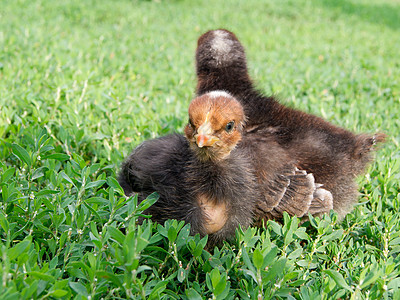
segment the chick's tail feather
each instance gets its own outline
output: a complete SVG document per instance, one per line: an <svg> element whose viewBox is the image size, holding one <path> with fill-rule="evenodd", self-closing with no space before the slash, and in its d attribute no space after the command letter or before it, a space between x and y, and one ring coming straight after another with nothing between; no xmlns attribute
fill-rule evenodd
<svg viewBox="0 0 400 300"><path fill-rule="evenodd" d="M372 136L364 134L359 135L357 138L355 147L353 153L353 157L356 158L362 158L370 152L376 144L380 143L385 141L386 137L386 135L382 133L378 133Z"/></svg>
<svg viewBox="0 0 400 300"><path fill-rule="evenodd" d="M245 51L242 45L233 33L224 29L219 29L206 32L199 38L196 53L196 71L198 79L197 90L197 94L200 95L213 90L223 90L233 94L237 98L241 93L245 93L252 89L252 83L248 73Z"/></svg>

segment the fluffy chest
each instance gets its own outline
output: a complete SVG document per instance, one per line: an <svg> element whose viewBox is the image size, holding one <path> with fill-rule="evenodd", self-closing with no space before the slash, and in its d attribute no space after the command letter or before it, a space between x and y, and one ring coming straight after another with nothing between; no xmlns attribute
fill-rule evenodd
<svg viewBox="0 0 400 300"><path fill-rule="evenodd" d="M246 206L246 200L251 194L251 190L254 186L253 176L248 167L248 162L244 158L237 161L225 161L221 164L204 163L197 165L192 163L190 171L190 181L189 185L192 187L193 197L201 215L203 227L207 234L212 234L222 229L237 212L241 210L243 206Z"/></svg>
<svg viewBox="0 0 400 300"><path fill-rule="evenodd" d="M199 194L196 198L197 205L200 209L203 220L203 225L205 230L207 234L211 234L216 232L223 228L227 221L229 213L228 208L226 201L216 201L208 196L204 194Z"/></svg>
<svg viewBox="0 0 400 300"><path fill-rule="evenodd" d="M245 187L251 185L252 175L247 166L249 163L244 164L243 160L235 161L225 160L227 161L216 163L211 162L195 164L191 164L188 173L188 186L191 186L195 196L209 199L209 201L218 203L225 202L231 202L233 198L241 197L246 191Z"/></svg>

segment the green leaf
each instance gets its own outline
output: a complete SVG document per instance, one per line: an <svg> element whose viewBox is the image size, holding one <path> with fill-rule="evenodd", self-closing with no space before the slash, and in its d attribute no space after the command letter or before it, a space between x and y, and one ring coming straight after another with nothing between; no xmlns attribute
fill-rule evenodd
<svg viewBox="0 0 400 300"><path fill-rule="evenodd" d="M161 235L168 238L168 232L166 228L160 224L157 224L157 229L160 235Z"/></svg>
<svg viewBox="0 0 400 300"><path fill-rule="evenodd" d="M176 241L178 249L179 250L181 246L185 245L187 243L190 232L190 224L188 223L180 230Z"/></svg>
<svg viewBox="0 0 400 300"><path fill-rule="evenodd" d="M56 190L52 190L46 189L47 190L43 190L36 193L36 197L38 197L46 195L51 195L60 193L60 192Z"/></svg>
<svg viewBox="0 0 400 300"><path fill-rule="evenodd" d="M175 242L177 235L177 231L175 227L171 226L168 230L168 238L170 242Z"/></svg>
<svg viewBox="0 0 400 300"><path fill-rule="evenodd" d="M68 154L60 153L53 153L55 154L46 155L46 156L42 158L45 159L55 159L61 161L65 161L70 159L70 156Z"/></svg>
<svg viewBox="0 0 400 300"><path fill-rule="evenodd" d="M268 224L274 232L280 236L283 236L282 230L282 226L279 224L271 220L270 221L269 219Z"/></svg>
<svg viewBox="0 0 400 300"><path fill-rule="evenodd" d="M58 289L56 290L55 290L49 293L49 296L54 296L52 297L60 298L66 296L68 293L69 292L64 290Z"/></svg>
<svg viewBox="0 0 400 300"><path fill-rule="evenodd" d="M255 267L259 270L262 268L263 262L264 259L262 254L260 250L258 248L254 250L253 257L253 263Z"/></svg>
<svg viewBox="0 0 400 300"><path fill-rule="evenodd" d="M31 167L31 158L28 152L23 148L20 145L13 143L11 147L14 154L23 162L29 167Z"/></svg>
<svg viewBox="0 0 400 300"><path fill-rule="evenodd" d="M78 282L69 282L69 285L73 291L75 291L78 295L82 295L82 296L86 297L88 296L88 292L85 286Z"/></svg>
<svg viewBox="0 0 400 300"><path fill-rule="evenodd" d="M101 218L96 210L90 206L90 205L86 203L86 201L81 202L85 205L84 206L88 208L93 214L94 216L95 214L96 218L100 220Z"/></svg>
<svg viewBox="0 0 400 300"><path fill-rule="evenodd" d="M119 277L111 272L101 271L97 271L96 274L96 276L103 278L110 281L116 285L118 287L123 287L122 283L120 279L122 277Z"/></svg>
<svg viewBox="0 0 400 300"><path fill-rule="evenodd" d="M196 292L197 291L192 288L185 290L186 296L187 296L189 300L201 300L203 299L200 294Z"/></svg>
<svg viewBox="0 0 400 300"><path fill-rule="evenodd" d="M303 251L303 249L301 248L299 248L293 251L288 255L288 259L292 259L290 260L296 259L301 256L301 255Z"/></svg>
<svg viewBox="0 0 400 300"><path fill-rule="evenodd" d="M320 239L326 241L330 241L332 240L341 238L343 235L343 229L339 229L339 230L334 231L328 235L326 236L324 236Z"/></svg>
<svg viewBox="0 0 400 300"><path fill-rule="evenodd" d="M109 202L110 201L106 199L101 197L90 197L92 198L85 199L85 202L90 204L94 204L107 205Z"/></svg>
<svg viewBox="0 0 400 300"><path fill-rule="evenodd" d="M45 166L43 167L42 167L35 169L31 177L31 180L34 180L42 177L46 174L44 173L49 169Z"/></svg>
<svg viewBox="0 0 400 300"><path fill-rule="evenodd" d="M66 173L62 171L62 172L59 173L60 176L70 183L75 186L74 182L72 180Z"/></svg>
<svg viewBox="0 0 400 300"><path fill-rule="evenodd" d="M221 276L221 278L215 287L213 291L214 295L217 296L221 295L227 287L226 276Z"/></svg>
<svg viewBox="0 0 400 300"><path fill-rule="evenodd" d="M310 269L314 269L319 265L315 263L314 263L309 260L303 259L301 259L296 262L297 265L302 267L306 267Z"/></svg>
<svg viewBox="0 0 400 300"><path fill-rule="evenodd" d="M40 154L42 154L55 149L54 148L54 147L50 145L47 145L40 148Z"/></svg>
<svg viewBox="0 0 400 300"><path fill-rule="evenodd" d="M96 224L95 222L91 222L90 224L91 232L96 239L100 239L100 236L97 229Z"/></svg>
<svg viewBox="0 0 400 300"><path fill-rule="evenodd" d="M318 224L315 218L309 213L308 216L310 224L315 228L318 229Z"/></svg>
<svg viewBox="0 0 400 300"><path fill-rule="evenodd" d="M31 244L31 237L29 237L15 245L13 248L8 249L8 256L10 261L12 261L26 251Z"/></svg>
<svg viewBox="0 0 400 300"><path fill-rule="evenodd" d="M199 258L203 251L203 247L200 243L198 244L197 245L193 252L194 257Z"/></svg>
<svg viewBox="0 0 400 300"><path fill-rule="evenodd" d="M242 269L242 272L248 275L249 277L250 275L256 284L257 282L257 278L256 274L252 271L247 269Z"/></svg>
<svg viewBox="0 0 400 300"><path fill-rule="evenodd" d="M159 197L158 193L153 193L150 195L138 205L137 210L140 212L142 212L147 209L155 203L159 198Z"/></svg>
<svg viewBox="0 0 400 300"><path fill-rule="evenodd" d="M120 195L124 195L124 192L122 188L119 184L117 180L113 177L108 177L106 181L109 186L114 188L114 190L118 191Z"/></svg>
<svg viewBox="0 0 400 300"><path fill-rule="evenodd" d="M301 227L297 229L294 233L295 235L301 239L309 241L310 239L309 235L305 232L305 228L303 227Z"/></svg>
<svg viewBox="0 0 400 300"><path fill-rule="evenodd" d="M398 238L395 238L389 242L389 246L392 246L400 244L400 237L396 237Z"/></svg>
<svg viewBox="0 0 400 300"><path fill-rule="evenodd" d="M275 247L272 247L268 253L264 256L264 260L262 268L264 268L272 264L274 260L277 260L278 247L274 246Z"/></svg>
<svg viewBox="0 0 400 300"><path fill-rule="evenodd" d="M104 180L96 180L98 181L94 181L89 183L85 186L85 189L96 188L98 188L102 186L106 181Z"/></svg>
<svg viewBox="0 0 400 300"><path fill-rule="evenodd" d="M55 278L53 276L43 273L36 271L30 271L32 272L28 272L27 274L33 277L41 280L48 281L52 283L55 282Z"/></svg>
<svg viewBox="0 0 400 300"><path fill-rule="evenodd" d="M111 238L118 242L121 245L123 245L126 236L119 230L111 225L107 227L107 232L110 234Z"/></svg>
<svg viewBox="0 0 400 300"><path fill-rule="evenodd" d="M388 289L400 289L400 277L396 277L398 278L393 279L389 282L387 286L388 286Z"/></svg>
<svg viewBox="0 0 400 300"><path fill-rule="evenodd" d="M97 268L97 258L92 252L88 252L86 253L90 266L91 270L96 270Z"/></svg>
<svg viewBox="0 0 400 300"><path fill-rule="evenodd" d="M179 268L177 276L178 281L182 283L185 279L186 278L185 274L185 270L183 268Z"/></svg>
<svg viewBox="0 0 400 300"><path fill-rule="evenodd" d="M155 298L159 299L161 297L156 297L165 290L166 286L168 283L168 281L159 281L152 289L152 290L149 296L149 299L153 299Z"/></svg>
<svg viewBox="0 0 400 300"><path fill-rule="evenodd" d="M2 182L6 182L13 176L15 172L15 168L10 168L8 169L2 174L1 179Z"/></svg>
<svg viewBox="0 0 400 300"><path fill-rule="evenodd" d="M264 284L265 283L271 281L275 281L277 277L280 278L282 278L285 274L285 270L286 260L285 258L281 258L273 263L268 270L268 272L264 275L262 279Z"/></svg>
<svg viewBox="0 0 400 300"><path fill-rule="evenodd" d="M293 233L290 228L286 233L285 235L284 244L286 246L290 244L293 240Z"/></svg>
<svg viewBox="0 0 400 300"><path fill-rule="evenodd" d="M201 239L199 243L201 244L203 249L204 249L205 245L206 246L208 239L208 235L205 236Z"/></svg>
<svg viewBox="0 0 400 300"><path fill-rule="evenodd" d="M137 244L136 249L139 253L140 252L146 248L146 247L149 243L149 241L140 236L141 237L137 237Z"/></svg>
<svg viewBox="0 0 400 300"><path fill-rule="evenodd" d="M371 284L377 281L383 275L375 263L369 270L365 269L365 272L362 273L363 276L360 276L360 281L361 289L365 288Z"/></svg>
<svg viewBox="0 0 400 300"><path fill-rule="evenodd" d="M393 298L391 299L396 300L400 300L400 289L395 289L393 292Z"/></svg>
<svg viewBox="0 0 400 300"><path fill-rule="evenodd" d="M218 283L220 282L221 276L218 269L216 268L214 268L210 273L210 277L213 289L215 289Z"/></svg>
<svg viewBox="0 0 400 300"><path fill-rule="evenodd" d="M0 225L6 234L8 233L9 229L9 224L2 211L0 211Z"/></svg>
<svg viewBox="0 0 400 300"><path fill-rule="evenodd" d="M254 273L256 273L256 270L251 262L249 257L248 254L248 253L245 247L243 246L242 248L242 252L243 260L248 269Z"/></svg>
<svg viewBox="0 0 400 300"><path fill-rule="evenodd" d="M351 287L347 284L342 275L338 272L334 270L329 269L321 271L327 274L327 275L333 279L338 286L345 289L349 291L352 291Z"/></svg>
<svg viewBox="0 0 400 300"><path fill-rule="evenodd" d="M162 235L158 234L160 233L156 233L152 236L151 237L149 241L149 244L154 244L158 242L163 239Z"/></svg>
<svg viewBox="0 0 400 300"><path fill-rule="evenodd" d="M251 244L251 243L254 238L255 238L257 241L259 237L255 237L256 232L256 228L250 227L245 231L243 238L244 243L246 247L251 247L255 244ZM240 227L241 231L243 230Z"/></svg>

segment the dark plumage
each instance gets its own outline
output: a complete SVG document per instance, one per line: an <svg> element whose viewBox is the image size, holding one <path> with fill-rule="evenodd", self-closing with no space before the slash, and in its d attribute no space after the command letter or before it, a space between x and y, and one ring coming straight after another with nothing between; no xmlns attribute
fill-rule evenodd
<svg viewBox="0 0 400 300"><path fill-rule="evenodd" d="M252 224L260 224L263 219L281 219L284 211L305 219L309 214L320 215L334 209L342 217L350 211L357 198L357 188L354 180L363 170L371 158L370 154L373 144L384 140L384 134L368 135L357 135L333 125L315 116L283 106L272 97L266 97L256 90L248 74L244 49L233 33L225 30L209 31L200 37L196 54L198 83L197 88L198 97L193 100L189 107L189 121L185 129L185 136L175 134L144 142L134 150L122 165L119 181L126 194L138 193L141 201L153 192L159 192L160 199L146 211L154 220L162 223L168 219L184 220L192 225L191 233L209 234L209 245L214 245L233 236L236 228L240 225L246 227Z"/></svg>
<svg viewBox="0 0 400 300"><path fill-rule="evenodd" d="M233 119L239 127L237 136L230 134L221 139L222 143L218 142L211 146L202 145L201 148L196 146L200 141L193 141L193 134L203 122L206 115L204 103L195 99L189 109L189 113L193 116L185 131L187 137L175 134L144 142L133 151L123 164L119 177L119 181L127 195L136 192L141 200L153 192L158 192L160 196L159 200L146 211L153 219L161 223L168 219L184 220L191 224L191 233L209 234L209 243L213 245L233 236L236 228L240 225L247 227L252 223L255 206L258 196L256 192L256 183L250 169L250 161L246 154L239 149L234 149L240 137L241 125L243 121L243 112L240 104L234 99L237 110L228 112ZM209 116L214 122L216 114L219 118L224 112L221 108L222 100L214 107L213 112ZM205 144L213 142L204 137L201 143ZM212 124L226 127L227 124Z"/></svg>
<svg viewBox="0 0 400 300"><path fill-rule="evenodd" d="M333 209L338 213L339 217L344 217L352 208L357 199L357 187L355 183L355 177L362 173L366 165L371 159L371 150L375 144L384 140L385 134L370 135L366 134L358 135L337 127L315 116L283 106L273 97L265 96L256 90L248 74L245 52L243 47L234 34L226 30L213 30L205 33L199 38L196 53L196 70L198 78L197 91L198 95L217 90L226 91L239 100L243 106L247 121L244 130L244 135L249 142L251 147L264 147L269 144L278 145L282 150L265 158L258 157L254 158L265 164L284 160L290 157L292 163L303 171L294 171L295 175L304 172L313 175L315 181L323 185L323 189L314 193L314 201L310 203L309 212L313 214L328 212L332 206L329 194L333 197ZM284 210L297 215L297 207L304 207L301 198L289 198L281 201L275 208L271 210L270 199L258 202L256 211L259 218L279 218ZM267 176L279 176L279 174L293 174L293 169L289 169L288 173L282 171L275 173L267 174ZM326 201L319 200L326 197Z"/></svg>
<svg viewBox="0 0 400 300"><path fill-rule="evenodd" d="M284 148L276 142L274 134L266 131L261 135L257 132L245 132L245 118L242 106L235 98L224 92L210 92L194 99L189 106L189 122L185 129L185 138L179 135L171 135L145 142L135 149L123 164L119 180L127 195L137 192L142 200L156 190L160 195L160 199L147 211L156 221L161 222L171 218L183 220L192 224L192 233L209 234L211 245L233 237L236 228L240 225L246 227L253 223L255 216L265 218L281 218L283 211L302 217L309 213L321 213L319 206L322 201L324 210L327 206L332 209L332 195L315 183L313 175L297 169L296 162Z"/></svg>
<svg viewBox="0 0 400 300"><path fill-rule="evenodd" d="M122 165L122 169L119 176L119 181L127 196L133 192L139 193L139 198L143 199L153 192L158 192L160 196L159 200L147 210L153 219L161 223L168 219L184 220L191 224L191 233L209 234L209 240L212 245L234 235L235 230L240 224L245 227L249 226L252 222L254 209L257 196L254 192L255 186L254 178L250 176L249 159L241 152L233 149L234 155L229 155L223 146L219 151L215 144L213 148L217 151L203 151L206 147L194 149L194 144L181 135L175 134L152 140L146 141L134 150ZM243 120L243 113L241 106L237 103L238 110L236 119L239 125ZM195 117L192 122L199 122L203 121ZM192 128L188 124L187 133ZM201 109L199 113L204 113Z"/></svg>

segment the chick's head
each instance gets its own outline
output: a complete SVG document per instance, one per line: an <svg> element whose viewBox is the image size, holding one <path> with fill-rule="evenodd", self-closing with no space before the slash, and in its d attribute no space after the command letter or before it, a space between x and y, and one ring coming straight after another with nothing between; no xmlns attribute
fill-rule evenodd
<svg viewBox="0 0 400 300"><path fill-rule="evenodd" d="M202 160L220 160L228 157L230 153L236 146L241 139L243 127L245 119L242 105L233 97L225 92L217 91L207 93L196 98L189 104L189 121L185 129L185 134L196 154Z"/></svg>

